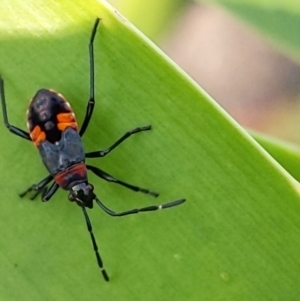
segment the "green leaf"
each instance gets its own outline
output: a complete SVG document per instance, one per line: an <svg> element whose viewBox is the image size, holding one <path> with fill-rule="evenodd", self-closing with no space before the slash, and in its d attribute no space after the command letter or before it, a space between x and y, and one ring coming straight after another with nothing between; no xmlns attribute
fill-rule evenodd
<svg viewBox="0 0 300 301"><path fill-rule="evenodd" d="M0 164L2 179L1 183L0 224L1 300L144 300L298 300L300 265L299 261L300 219L299 184L278 164L198 86L147 39L104 2L89 0L38 1L2 0L0 12L0 73L4 79L10 122L18 127L25 128L25 113L30 99L39 87L50 87L64 94L73 106L79 123L83 120L89 94L88 55L88 41L95 17L100 16L102 20L95 42L96 74L96 105L91 123L83 140L87 151L106 148L126 131L140 125L152 124L154 130L134 136L104 159L88 160L121 180L161 192L158 199L131 192L122 187L104 182L90 174L89 178L99 198L109 207L116 211L157 204L183 197L187 198L186 204L168 210L115 219L108 216L98 208L89 211L100 252L112 281L105 283L97 267L90 240L80 208L67 200L67 191L58 191L49 203L18 198L18 193L47 175L36 150L32 144L10 134L4 125L0 128L2 143Z"/></svg>
<svg viewBox="0 0 300 301"><path fill-rule="evenodd" d="M300 173L299 169L300 163L300 150L299 146L282 140L259 133L250 130L249 132L256 141L267 150L270 155L279 163L296 179L300 182Z"/></svg>
<svg viewBox="0 0 300 301"><path fill-rule="evenodd" d="M295 0L288 1L282 0L273 1L271 0L217 0L208 0L205 2L217 2L223 5L264 34L275 46L288 54L298 61L300 58L300 37L297 29L300 27L300 2Z"/></svg>
<svg viewBox="0 0 300 301"><path fill-rule="evenodd" d="M156 41L167 33L170 28L180 13L182 8L187 4L187 0L153 0L149 1L131 0L124 0L120 1L116 0L110 0L111 3L127 18L134 24L145 34L150 38L155 41Z"/></svg>

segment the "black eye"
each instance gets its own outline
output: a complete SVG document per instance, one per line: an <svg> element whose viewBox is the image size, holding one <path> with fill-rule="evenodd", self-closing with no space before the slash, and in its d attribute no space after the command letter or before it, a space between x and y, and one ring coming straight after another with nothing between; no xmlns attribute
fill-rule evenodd
<svg viewBox="0 0 300 301"><path fill-rule="evenodd" d="M69 194L68 197L69 201L74 202L76 200L76 196L72 194Z"/></svg>
<svg viewBox="0 0 300 301"><path fill-rule="evenodd" d="M90 184L89 183L87 187L90 192L93 192L94 188L94 186Z"/></svg>

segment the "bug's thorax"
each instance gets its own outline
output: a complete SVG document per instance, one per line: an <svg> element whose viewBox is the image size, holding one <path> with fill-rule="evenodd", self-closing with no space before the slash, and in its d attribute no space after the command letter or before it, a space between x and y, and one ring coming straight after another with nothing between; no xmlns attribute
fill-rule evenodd
<svg viewBox="0 0 300 301"><path fill-rule="evenodd" d="M63 131L69 126L78 132L78 127L74 112L65 98L59 93L49 89L40 89L34 96L31 101L27 113L27 126L30 132L31 139L37 147L42 142L46 140L52 143L54 143L60 140Z"/></svg>
<svg viewBox="0 0 300 301"><path fill-rule="evenodd" d="M71 127L67 127L61 134L61 139L53 144L47 140L42 141L38 146L38 149L43 162L48 171L54 178L54 179L61 188L68 190L78 183L87 182L87 171L85 163L85 154L81 138L78 132Z"/></svg>

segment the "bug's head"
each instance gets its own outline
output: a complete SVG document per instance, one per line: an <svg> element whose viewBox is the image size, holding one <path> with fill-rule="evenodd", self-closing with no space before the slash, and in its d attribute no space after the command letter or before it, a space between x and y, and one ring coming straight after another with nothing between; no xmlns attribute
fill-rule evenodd
<svg viewBox="0 0 300 301"><path fill-rule="evenodd" d="M93 185L90 184L86 182L82 182L73 186L70 190L69 197L68 195L69 200L73 202L75 201L78 205L82 207L82 206L90 208L93 208L93 201L96 197L93 191L94 189Z"/></svg>

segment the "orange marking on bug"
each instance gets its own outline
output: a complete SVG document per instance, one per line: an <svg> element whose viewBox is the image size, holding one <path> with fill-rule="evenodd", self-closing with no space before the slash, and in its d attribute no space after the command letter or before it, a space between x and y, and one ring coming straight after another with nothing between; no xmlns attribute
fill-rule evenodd
<svg viewBox="0 0 300 301"><path fill-rule="evenodd" d="M57 115L57 119L60 124L60 122L64 123L71 122L76 122L75 118L74 113L70 112L68 113L61 113Z"/></svg>
<svg viewBox="0 0 300 301"><path fill-rule="evenodd" d="M60 131L64 131L67 127L71 127L77 131L78 131L78 127L76 122L72 122L68 123L59 123L58 122L57 127Z"/></svg>
<svg viewBox="0 0 300 301"><path fill-rule="evenodd" d="M41 142L45 140L46 140L46 136L45 131L44 133L38 125L36 126L35 127L32 131L31 130L30 136L35 145L36 146L38 147Z"/></svg>
<svg viewBox="0 0 300 301"><path fill-rule="evenodd" d="M69 112L71 113L61 113L57 115L57 118L58 122L57 126L59 130L64 131L67 127L71 127L77 131L78 131L78 126L76 121L75 116L73 112Z"/></svg>

